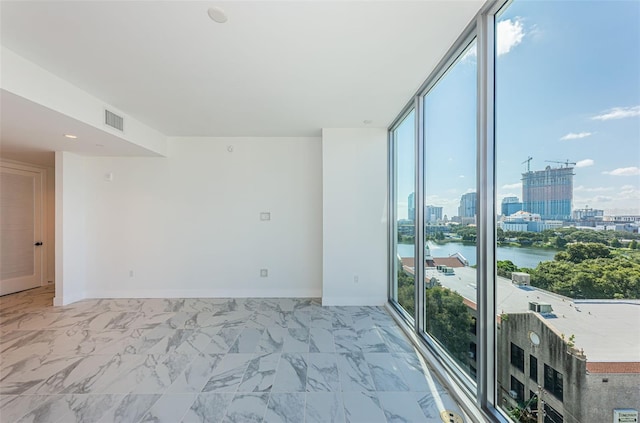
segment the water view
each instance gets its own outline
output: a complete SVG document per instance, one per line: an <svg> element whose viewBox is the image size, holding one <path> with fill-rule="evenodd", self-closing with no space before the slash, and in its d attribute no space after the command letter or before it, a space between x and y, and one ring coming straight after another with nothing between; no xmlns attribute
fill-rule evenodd
<svg viewBox="0 0 640 423"><path fill-rule="evenodd" d="M552 260L557 252L557 250L526 247L513 247L497 246L497 260L509 260L519 267L535 268L540 262ZM453 242L438 244L429 241L428 245L431 251L431 255L435 257L447 257L458 252L468 260L470 265L476 265L476 246L472 244L465 244L458 242ZM398 254L402 257L414 257L414 248L413 244L397 244Z"/></svg>

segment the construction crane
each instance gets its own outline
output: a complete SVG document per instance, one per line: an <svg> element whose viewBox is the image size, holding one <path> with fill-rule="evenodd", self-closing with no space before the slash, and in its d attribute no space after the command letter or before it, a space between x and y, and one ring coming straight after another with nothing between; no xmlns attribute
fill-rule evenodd
<svg viewBox="0 0 640 423"><path fill-rule="evenodd" d="M578 163L574 162L570 162L568 158L566 161L561 161L545 160L545 162L549 162L563 164L568 168L570 164L571 165L575 165Z"/></svg>
<svg viewBox="0 0 640 423"><path fill-rule="evenodd" d="M523 161L521 164L527 163L527 173L531 172L530 171L530 162L534 159L530 156L528 156L527 160Z"/></svg>

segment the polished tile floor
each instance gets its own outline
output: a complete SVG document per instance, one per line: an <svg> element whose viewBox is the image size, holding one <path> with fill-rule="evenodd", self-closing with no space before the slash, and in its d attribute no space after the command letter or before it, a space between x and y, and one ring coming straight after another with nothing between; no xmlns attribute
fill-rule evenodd
<svg viewBox="0 0 640 423"><path fill-rule="evenodd" d="M0 422L101 422L292 422L296 423L329 422L441 422L440 413L446 408L461 413L447 392L430 372L386 311L379 307L324 307L315 299L130 299L86 300L64 307L52 307L53 286L0 297Z"/></svg>

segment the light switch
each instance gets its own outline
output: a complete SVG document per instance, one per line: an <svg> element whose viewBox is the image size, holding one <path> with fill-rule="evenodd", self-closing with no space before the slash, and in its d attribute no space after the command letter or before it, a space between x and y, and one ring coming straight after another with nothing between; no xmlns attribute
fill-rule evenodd
<svg viewBox="0 0 640 423"><path fill-rule="evenodd" d="M263 221L270 221L271 219L271 217L270 212L261 212L260 215L260 220Z"/></svg>

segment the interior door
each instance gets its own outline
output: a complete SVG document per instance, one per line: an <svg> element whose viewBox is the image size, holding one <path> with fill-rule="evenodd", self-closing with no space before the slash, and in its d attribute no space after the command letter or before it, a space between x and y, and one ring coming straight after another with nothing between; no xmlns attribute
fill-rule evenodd
<svg viewBox="0 0 640 423"><path fill-rule="evenodd" d="M40 286L42 285L42 257L43 253L42 242L42 174L24 169L1 166L0 171L0 296Z"/></svg>

